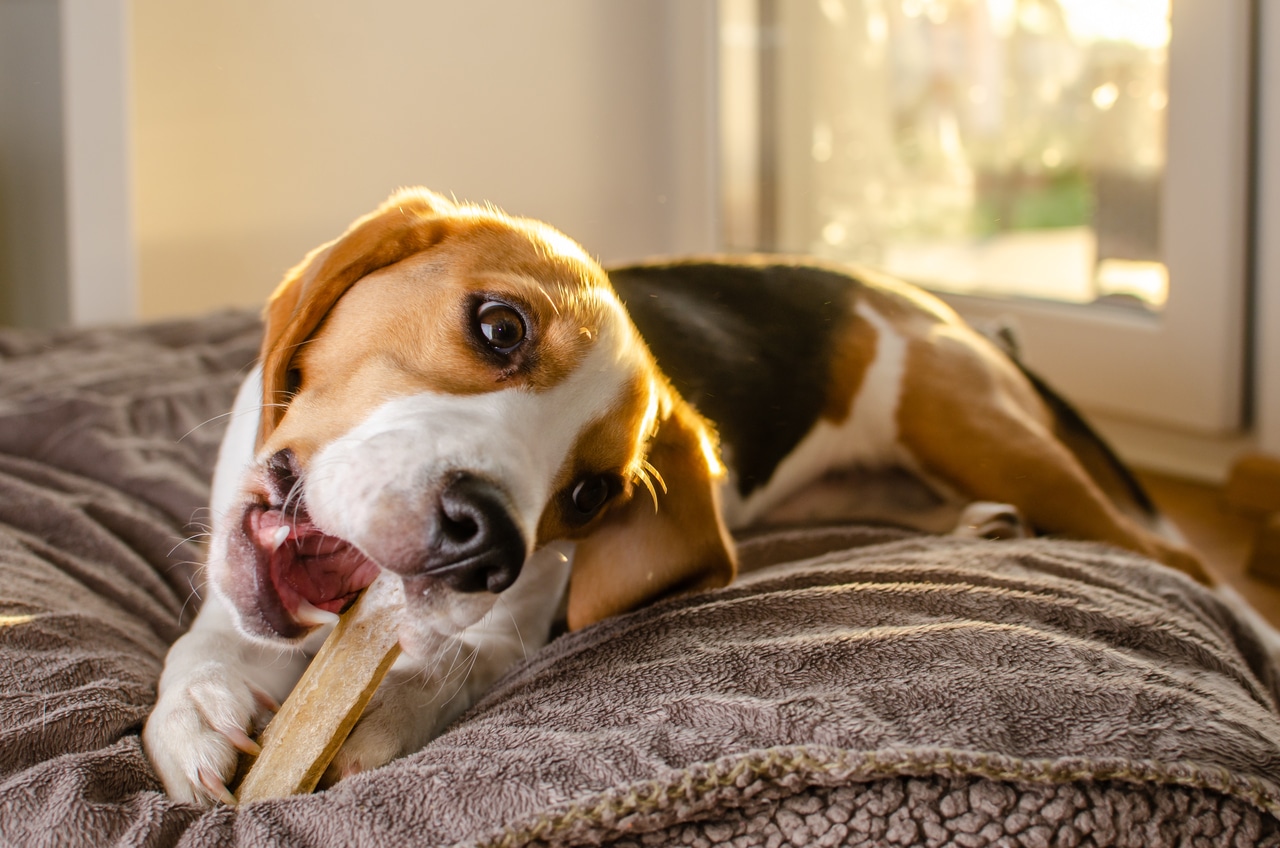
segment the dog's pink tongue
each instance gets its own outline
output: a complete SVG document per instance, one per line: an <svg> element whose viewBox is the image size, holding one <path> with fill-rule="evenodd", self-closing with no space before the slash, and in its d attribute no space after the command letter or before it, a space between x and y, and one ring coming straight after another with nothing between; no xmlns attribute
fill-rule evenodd
<svg viewBox="0 0 1280 848"><path fill-rule="evenodd" d="M359 591L371 583L378 573L378 567L342 539L324 534L302 515L292 518L275 509L263 511L257 516L253 530L256 543L270 556L270 576L288 612L295 615L302 600L326 612L340 613Z"/></svg>
<svg viewBox="0 0 1280 848"><path fill-rule="evenodd" d="M295 548L288 541L274 556L279 558L279 564L273 558L273 573L280 575L277 579L286 583L301 597L320 609L336 613L341 612L357 593L371 582L378 570L366 558L341 541L325 536L308 536L298 540Z"/></svg>

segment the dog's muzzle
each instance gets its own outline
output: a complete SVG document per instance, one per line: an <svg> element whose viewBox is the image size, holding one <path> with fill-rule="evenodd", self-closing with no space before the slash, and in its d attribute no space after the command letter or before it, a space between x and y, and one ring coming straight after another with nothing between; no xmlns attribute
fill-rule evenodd
<svg viewBox="0 0 1280 848"><path fill-rule="evenodd" d="M480 477L464 472L455 472L440 490L426 525L421 557L383 564L406 580L425 578L441 581L450 588L461 592L501 592L513 584L518 577L527 552L523 534L512 516L507 497L496 485Z"/></svg>

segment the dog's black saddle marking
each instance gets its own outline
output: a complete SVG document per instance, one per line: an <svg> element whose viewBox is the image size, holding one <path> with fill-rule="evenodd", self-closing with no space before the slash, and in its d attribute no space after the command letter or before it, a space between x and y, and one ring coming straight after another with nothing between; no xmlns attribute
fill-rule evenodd
<svg viewBox="0 0 1280 848"><path fill-rule="evenodd" d="M743 498L768 482L781 460L792 451L819 419L829 394L832 346L842 332L847 332L860 285L856 278L825 268L774 261L728 258L634 265L609 269L610 279L661 368L681 395L718 428L726 461L734 473Z"/></svg>

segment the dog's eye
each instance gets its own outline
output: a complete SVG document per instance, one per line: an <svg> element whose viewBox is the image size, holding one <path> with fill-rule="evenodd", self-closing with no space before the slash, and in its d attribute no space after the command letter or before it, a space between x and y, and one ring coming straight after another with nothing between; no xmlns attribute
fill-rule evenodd
<svg viewBox="0 0 1280 848"><path fill-rule="evenodd" d="M487 345L499 353L509 353L519 346L524 339L526 334L523 318L513 307L498 301L487 301L480 306L476 313L479 332Z"/></svg>
<svg viewBox="0 0 1280 848"><path fill-rule="evenodd" d="M576 484L571 493L571 500L574 507L583 517L594 515L608 500L614 493L615 487L612 478L606 475L594 475L583 479Z"/></svg>

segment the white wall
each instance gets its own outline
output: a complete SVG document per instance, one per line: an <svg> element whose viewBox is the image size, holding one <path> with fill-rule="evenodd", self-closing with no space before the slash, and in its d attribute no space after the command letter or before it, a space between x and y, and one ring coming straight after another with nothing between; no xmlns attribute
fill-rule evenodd
<svg viewBox="0 0 1280 848"><path fill-rule="evenodd" d="M216 3L133 0L134 144L137 249L142 318L195 312L227 304L259 305L287 267L401 185L418 184L552 222L606 261L714 247L716 230L711 0L469 0L370 0L358 4L336 0L226 0Z"/></svg>

